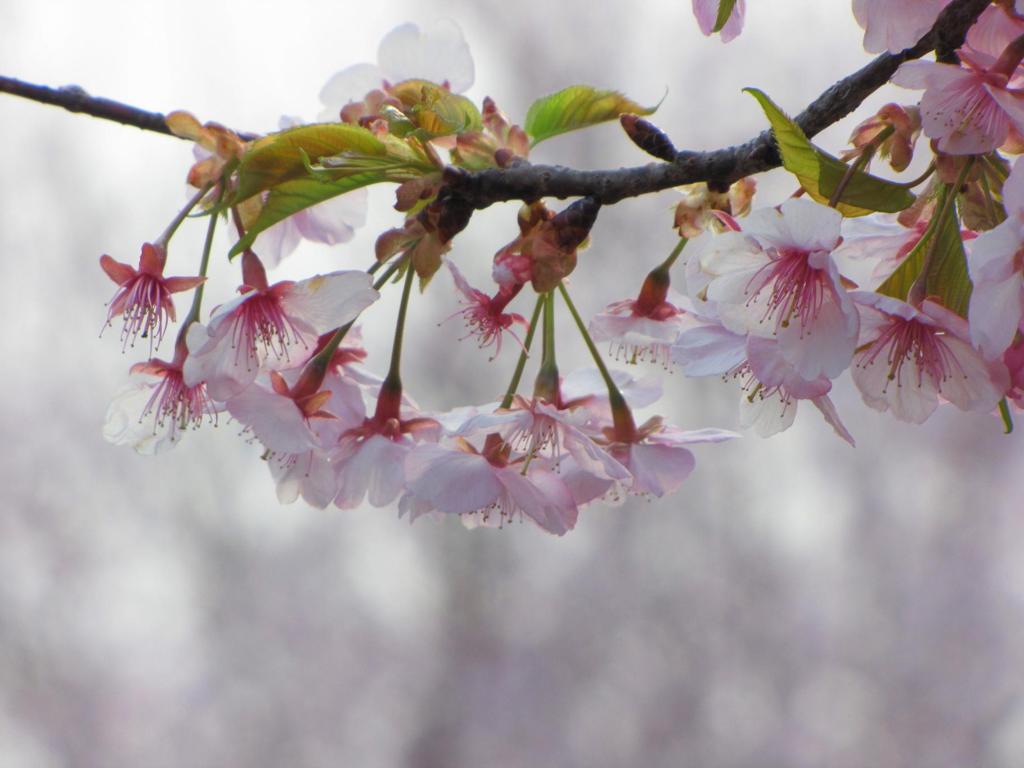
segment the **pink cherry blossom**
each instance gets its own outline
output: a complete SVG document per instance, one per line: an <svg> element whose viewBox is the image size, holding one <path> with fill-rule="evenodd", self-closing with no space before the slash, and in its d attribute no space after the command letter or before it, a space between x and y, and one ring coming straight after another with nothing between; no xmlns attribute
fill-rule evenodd
<svg viewBox="0 0 1024 768"><path fill-rule="evenodd" d="M381 381L360 370L356 365L366 357L366 351L360 346L359 331L353 327L345 337L345 346L335 349L319 388L331 395L321 406L332 418L316 418L306 421L314 438L314 445L307 451L299 453L268 452L267 463L276 485L278 500L285 504L294 502L300 495L307 504L321 510L333 502L338 492L338 482L335 469L330 460L330 449L336 446L343 432L361 425L367 415L362 388L369 384L379 387ZM297 369L281 373L285 378L297 384L301 377ZM321 338L318 350L329 341L332 333Z"/></svg>
<svg viewBox="0 0 1024 768"><path fill-rule="evenodd" d="M517 313L508 313L504 311L509 302L519 293L523 283L515 284L512 288L500 287L494 298L471 286L451 260L445 260L460 296L460 302L465 307L455 315L461 315L469 332L464 338L475 336L481 349L493 345L495 349L492 360L500 354L502 336L507 331L522 347L522 342L511 328L515 323L528 330L529 325L525 318Z"/></svg>
<svg viewBox="0 0 1024 768"><path fill-rule="evenodd" d="M649 276L637 298L620 300L608 305L604 311L594 316L589 325L589 329L594 342L611 342L616 358L623 355L627 362L634 363L648 359L666 365L670 362L669 347L682 329L682 317L684 310L678 307L683 297L671 294L667 284L656 290L648 285L652 282Z"/></svg>
<svg viewBox="0 0 1024 768"><path fill-rule="evenodd" d="M474 63L467 44L458 25L449 20L441 20L422 32L416 24L408 23L396 27L383 38L378 49L377 64L361 63L343 69L331 77L320 92L320 99L324 106L320 120L337 120L341 109L350 101L361 99L370 91L381 88L385 82L396 83L413 78L423 79L440 84L447 83L453 93L462 93L472 85L474 78Z"/></svg>
<svg viewBox="0 0 1024 768"><path fill-rule="evenodd" d="M1010 375L1010 385L1006 393L1007 398L1020 410L1024 410L1024 337L1018 337L1017 341L1006 350L1003 359Z"/></svg>
<svg viewBox="0 0 1024 768"><path fill-rule="evenodd" d="M531 458L545 454L556 467L565 453L571 455L580 469L599 477L620 480L629 476L628 471L583 431L600 417L580 402L561 403L561 408L539 397L529 400L516 395L511 408L476 416L468 420L457 434L465 436L496 433L513 448Z"/></svg>
<svg viewBox="0 0 1024 768"><path fill-rule="evenodd" d="M1008 386L1007 370L1001 362L988 363L970 345L966 321L932 301L924 301L919 309L893 298L872 293L854 292L854 296L862 316L861 334L852 372L854 382L860 390L865 403L879 411L890 411L899 420L921 424L936 410L940 398L968 411L991 411L1002 397Z"/></svg>
<svg viewBox="0 0 1024 768"><path fill-rule="evenodd" d="M727 232L716 237L716 242L700 251L700 269L710 277L705 293L707 298L717 303L717 310L724 325L735 332L777 338L781 352L803 378L809 380L824 375L832 379L848 367L857 338L858 316L843 286L831 253L840 242L840 213L810 200L790 199L778 209L763 209L748 216L742 232Z"/></svg>
<svg viewBox="0 0 1024 768"><path fill-rule="evenodd" d="M128 445L141 454L157 454L176 446L183 430L189 427L198 428L205 418L215 425L218 407L211 401L203 381L189 387L183 379L181 359L185 356L182 351L172 362L154 359L131 366L130 382L115 395L107 411L102 435L108 442L118 445Z"/></svg>
<svg viewBox="0 0 1024 768"><path fill-rule="evenodd" d="M278 369L299 365L312 354L319 336L352 320L380 295L371 286L371 278L366 272L342 271L316 276L296 283L289 281L268 285L262 265L250 251L243 255L243 284L241 297L218 308L207 326L196 324L189 328L187 338L190 354L185 365L185 375L188 382L206 381L211 395L218 400L227 400L237 395L253 382L263 366Z"/></svg>
<svg viewBox="0 0 1024 768"><path fill-rule="evenodd" d="M119 287L110 303L105 326L109 326L112 319L118 315L122 316L124 324L121 336L124 347L134 344L139 335L150 338L150 350L158 346L164 335L169 321L177 320L171 294L195 288L204 281L204 277L163 277L167 250L162 246L144 242L141 252L138 269L104 255L100 259L101 268Z"/></svg>
<svg viewBox="0 0 1024 768"><path fill-rule="evenodd" d="M929 61L906 61L891 79L893 83L908 88L925 89L920 104L923 129L927 136L938 141L938 150L955 155L983 154L999 147L1007 140L1011 125L1018 131L1024 131L1024 91L1010 87L1009 79L1021 61L1020 44L1010 46L996 61L990 56L964 48L960 49L961 66Z"/></svg>
<svg viewBox="0 0 1024 768"><path fill-rule="evenodd" d="M884 51L896 53L913 46L932 28L940 12L951 0L853 0L853 13L859 25L865 30L864 47L869 53L880 53Z"/></svg>
<svg viewBox="0 0 1024 768"><path fill-rule="evenodd" d="M844 425L827 394L831 388L831 382L823 375L811 380L803 379L781 353L778 342L760 337L734 334L720 324L710 321L687 328L672 347L673 359L687 376L719 375L726 379L738 380L741 384L740 423L762 437L768 437L788 429L794 423L799 400L809 400L820 412L839 437L854 445L854 440Z"/></svg>
<svg viewBox="0 0 1024 768"><path fill-rule="evenodd" d="M374 414L364 419L362 424L343 431L331 453L331 460L336 472L338 492L334 500L335 505L343 509L355 508L366 498L372 506L384 506L394 501L405 488L404 460L406 455L416 443L421 441L436 442L442 434L441 426L436 420L422 416L413 408L402 409L403 397L401 386L397 388L385 381L380 388Z"/></svg>
<svg viewBox="0 0 1024 768"><path fill-rule="evenodd" d="M995 228L980 235L969 246L967 260L973 287L969 308L970 334L973 342L987 359L998 358L1010 345L1021 323L1024 312L1024 165L1019 158L1004 185L1003 190L1007 219Z"/></svg>
<svg viewBox="0 0 1024 768"><path fill-rule="evenodd" d="M702 33L706 36L710 36L713 32L714 27L717 20L721 0L692 0L692 9ZM726 43L737 37L742 31L745 13L745 0L737 0L728 20L720 32L721 40Z"/></svg>
<svg viewBox="0 0 1024 768"><path fill-rule="evenodd" d="M990 5L982 13L968 31L965 44L973 58L984 62L986 66L990 66L1012 42L1024 32L1024 18L1014 15L1005 7L997 5ZM1019 69L1016 75L1021 75Z"/></svg>
<svg viewBox="0 0 1024 768"><path fill-rule="evenodd" d="M899 223L894 215L882 214L873 214L868 216L844 219L842 227L843 239L841 245L833 252L833 256L843 274L850 274L859 285L866 289L877 287L900 265L926 232L929 222L921 219L913 227L906 227ZM862 271L865 275L863 279L856 270Z"/></svg>
<svg viewBox="0 0 1024 768"><path fill-rule="evenodd" d="M571 492L559 476L542 460L532 459L527 467L524 459L509 460L508 448L499 441L489 440L482 453L462 439L453 449L435 445L422 445L409 452L405 461L408 493L400 502L400 512L416 517L430 511L462 515L471 525L500 526L524 517L534 522L542 529L560 536L575 527L578 510Z"/></svg>
<svg viewBox="0 0 1024 768"><path fill-rule="evenodd" d="M300 211L261 232L254 246L269 269L273 268L294 252L302 240L333 246L351 240L355 230L365 224L368 194L366 189L356 189Z"/></svg>
<svg viewBox="0 0 1024 768"><path fill-rule="evenodd" d="M715 443L741 437L733 432L712 428L687 431L664 423L661 417L653 417L635 429L632 435L624 435L611 428L605 434L608 452L621 464L629 470L631 478L618 484L630 493L660 497L676 491L695 468L695 459L688 446L699 443Z"/></svg>
<svg viewBox="0 0 1024 768"><path fill-rule="evenodd" d="M306 387L301 380L292 387L278 371L271 371L267 377L267 385L255 382L227 401L226 407L233 417L241 423L271 452L283 454L300 454L320 445L311 423L317 419L335 419L334 415L323 408L332 395L332 391Z"/></svg>

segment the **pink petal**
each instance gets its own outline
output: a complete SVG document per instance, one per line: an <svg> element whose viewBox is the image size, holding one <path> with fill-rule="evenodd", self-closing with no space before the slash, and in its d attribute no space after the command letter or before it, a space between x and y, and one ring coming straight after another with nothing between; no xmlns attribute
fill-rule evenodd
<svg viewBox="0 0 1024 768"><path fill-rule="evenodd" d="M405 461L405 467L408 490L415 496L428 502L440 512L459 514L472 512L483 509L490 505L502 490L503 486L496 476L494 468L482 456L432 445L421 445L408 452Z"/></svg>

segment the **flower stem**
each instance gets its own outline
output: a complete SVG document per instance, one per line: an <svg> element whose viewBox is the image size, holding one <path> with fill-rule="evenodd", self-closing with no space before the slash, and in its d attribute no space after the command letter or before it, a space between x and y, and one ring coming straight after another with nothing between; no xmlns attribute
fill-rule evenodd
<svg viewBox="0 0 1024 768"><path fill-rule="evenodd" d="M555 353L555 333L554 302L552 293L548 291L543 309L544 314L543 323L543 351L541 363L535 382L534 395L560 407L560 398L559 375Z"/></svg>
<svg viewBox="0 0 1024 768"><path fill-rule="evenodd" d="M1007 399L1004 397L1000 402L998 406L999 410L1004 426L1004 434L1009 434L1013 431L1014 425L1012 416L1008 404Z"/></svg>
<svg viewBox="0 0 1024 768"><path fill-rule="evenodd" d="M863 149L855 162L849 166L829 199L828 206L834 208L841 202L843 194L855 175L865 167L882 143L891 136L895 129L892 125L888 125Z"/></svg>
<svg viewBox="0 0 1024 768"><path fill-rule="evenodd" d="M537 299L525 340L510 383L505 395L499 407L507 410L511 405L519 386L539 319L545 300L545 294L538 294Z"/></svg>
<svg viewBox="0 0 1024 768"><path fill-rule="evenodd" d="M609 400L614 410L618 407L625 405L625 400L610 374L583 321L565 289L564 284L560 282L558 288L604 381L608 390Z"/></svg>
<svg viewBox="0 0 1024 768"><path fill-rule="evenodd" d="M169 224L162 234L159 236L154 244L167 248L166 247L176 230L211 188L211 185L207 184L198 191L186 204ZM215 218L215 214L211 214L211 217Z"/></svg>
<svg viewBox="0 0 1024 768"><path fill-rule="evenodd" d="M688 237L681 237L679 241L662 264L657 269L666 271L670 270L685 247L688 241Z"/></svg>
<svg viewBox="0 0 1024 768"><path fill-rule="evenodd" d="M325 371L336 350L356 322L357 318L336 329L333 335L326 345L307 363L306 368L318 368ZM383 274L374 282L373 286L377 291L386 283L397 270L401 263L400 259L390 264ZM370 274L375 273L385 262L376 262L366 271Z"/></svg>
<svg viewBox="0 0 1024 768"><path fill-rule="evenodd" d="M400 374L400 363L404 333L404 329L411 290L415 270L410 262L407 266L407 270L398 315L390 365L389 370L382 388L401 388Z"/></svg>
<svg viewBox="0 0 1024 768"><path fill-rule="evenodd" d="M197 286L194 291L192 303L179 331L176 343L183 345L189 326L199 320L205 285L205 281ZM202 277L206 277L208 269L214 234L216 227L218 215L215 213L211 213L199 266L198 275Z"/></svg>
<svg viewBox="0 0 1024 768"><path fill-rule="evenodd" d="M932 161L921 175L916 178L906 182L890 182L895 186L908 189L911 189L919 185L925 181L935 172L936 168L934 161Z"/></svg>

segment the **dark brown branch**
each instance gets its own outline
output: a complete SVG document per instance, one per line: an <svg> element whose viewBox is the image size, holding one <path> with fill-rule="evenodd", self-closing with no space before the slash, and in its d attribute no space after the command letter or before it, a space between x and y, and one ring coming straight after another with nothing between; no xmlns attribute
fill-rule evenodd
<svg viewBox="0 0 1024 768"><path fill-rule="evenodd" d="M0 76L0 93L7 93L35 101L60 107L66 110L116 122L148 131L174 136L168 127L164 114L146 111L117 101L89 95L85 90L75 84L54 89L49 87L25 82L14 78ZM244 141L256 138L256 134L238 134Z"/></svg>
<svg viewBox="0 0 1024 768"><path fill-rule="evenodd" d="M721 190L739 178L780 166L781 160L770 130L743 144L711 152L679 152L674 161L613 170L583 171L557 166L532 165L524 162L508 168L469 172L450 166L444 176L452 196L472 208L484 208L498 201L517 200L533 201L544 197L591 197L604 204L702 180ZM955 0L943 10L932 30L914 47L900 53L881 55L865 67L830 87L796 117L796 121L810 138L856 109L871 94L888 81L902 62L915 59L935 50L940 60L955 61L955 50L962 45L968 29L989 4L991 0ZM55 89L26 83L12 78L0 77L0 91L158 133L171 134L163 115L107 99L90 96L77 85ZM246 139L253 138L252 134L239 134Z"/></svg>
<svg viewBox="0 0 1024 768"><path fill-rule="evenodd" d="M674 162L611 170L583 171L556 166L520 164L510 168L468 172L452 167L447 169L445 178L449 185L476 208L483 208L500 201L591 196L605 204L702 180L721 190L742 177L779 167L781 160L771 132L767 130L744 144L710 152L679 152ZM991 0L954 0L941 14L933 28L917 45L898 54L883 54L863 68L833 85L794 119L810 138L853 111L872 93L887 82L902 63L936 50L947 54L962 45L968 29L989 4Z"/></svg>
<svg viewBox="0 0 1024 768"><path fill-rule="evenodd" d="M172 135L162 114L143 110L118 102L103 98L93 97L77 85L64 86L56 89L24 82L13 78L0 76L0 91L35 101L61 107L69 111L81 113L150 131Z"/></svg>

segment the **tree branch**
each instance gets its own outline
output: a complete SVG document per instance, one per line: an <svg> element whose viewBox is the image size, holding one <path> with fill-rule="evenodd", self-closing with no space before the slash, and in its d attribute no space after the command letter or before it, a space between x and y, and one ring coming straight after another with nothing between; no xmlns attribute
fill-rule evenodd
<svg viewBox="0 0 1024 768"><path fill-rule="evenodd" d="M518 200L531 201L545 198L591 197L604 204L702 180L718 190L743 177L780 166L781 160L770 129L746 143L710 152L680 151L673 162L610 170L584 171L558 166L532 165L525 161L508 168L468 172L453 166L446 169L444 179L453 195L472 208L481 209L499 201ZM955 0L942 11L931 31L917 45L898 54L884 54L825 91L794 119L810 138L856 109L870 94L886 83L901 64L935 50L941 60L955 60L955 50L962 45L968 29L989 4L991 0ZM0 76L0 91L150 131L172 135L163 115L104 98L92 97L77 85L54 89ZM251 134L239 134L245 140L255 137Z"/></svg>
<svg viewBox="0 0 1024 768"><path fill-rule="evenodd" d="M7 93L35 101L61 107L72 112L81 113L150 131L171 135L163 114L147 111L108 99L90 96L85 90L76 85L64 86L56 89L29 83L12 78L0 76L0 92Z"/></svg>
<svg viewBox="0 0 1024 768"><path fill-rule="evenodd" d="M79 86L75 85L62 86L56 89L23 81L10 77L0 76L0 93L7 93L34 101L60 107L71 112L84 114L153 132L175 136L168 127L164 114L152 112L106 98L92 96ZM247 141L256 138L257 134L239 133L240 138Z"/></svg>
<svg viewBox="0 0 1024 768"><path fill-rule="evenodd" d="M454 167L446 168L445 180L453 190L476 208L484 208L496 202L511 200L531 201L546 197L564 198L590 196L607 204L677 186L703 181L720 191L739 178L778 167L782 160L770 130L765 131L744 144L709 152L680 151L673 162L612 170L583 171L557 166L534 165L524 162L513 167L470 172ZM940 15L932 29L917 45L898 54L883 54L863 68L831 86L795 118L808 137L812 137L856 109L872 93L887 82L903 62L920 57L936 49L946 56L962 45L968 29L989 4L991 0L954 0Z"/></svg>

